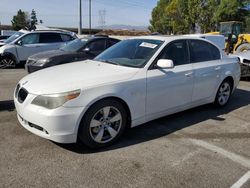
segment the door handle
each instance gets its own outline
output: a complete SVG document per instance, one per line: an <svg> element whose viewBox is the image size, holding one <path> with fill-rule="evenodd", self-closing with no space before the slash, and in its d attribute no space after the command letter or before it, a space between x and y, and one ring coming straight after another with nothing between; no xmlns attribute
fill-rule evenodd
<svg viewBox="0 0 250 188"><path fill-rule="evenodd" d="M217 71L218 71L222 68L219 66L214 69Z"/></svg>
<svg viewBox="0 0 250 188"><path fill-rule="evenodd" d="M187 77L191 77L193 73L194 72L188 72L190 73L186 73L185 76Z"/></svg>

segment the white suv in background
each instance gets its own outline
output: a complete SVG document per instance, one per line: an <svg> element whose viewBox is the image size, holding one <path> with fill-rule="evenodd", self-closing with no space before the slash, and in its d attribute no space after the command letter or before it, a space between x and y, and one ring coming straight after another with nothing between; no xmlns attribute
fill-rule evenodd
<svg viewBox="0 0 250 188"><path fill-rule="evenodd" d="M13 67L15 67L20 64L25 63L29 56L33 55L37 53L50 50L54 50L58 49L63 45L68 42L75 39L76 37L75 33L56 30L44 30L42 31L33 31L25 34L19 37L10 43L7 44L1 47L0 48L0 68Z"/></svg>

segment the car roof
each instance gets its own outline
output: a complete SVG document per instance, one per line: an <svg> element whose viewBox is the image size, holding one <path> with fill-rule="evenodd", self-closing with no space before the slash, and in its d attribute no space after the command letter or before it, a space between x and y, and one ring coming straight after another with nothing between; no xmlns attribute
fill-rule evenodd
<svg viewBox="0 0 250 188"><path fill-rule="evenodd" d="M55 30L34 30L30 32L33 33L59 33L66 34L70 34L73 33L68 31L66 32L67 31Z"/></svg>
<svg viewBox="0 0 250 188"><path fill-rule="evenodd" d="M83 39L90 41L90 40L103 39L113 39L119 41L121 40L119 39L107 36L98 36L100 35L96 36L94 35L92 36L87 36L79 38L82 40L82 39L85 40Z"/></svg>
<svg viewBox="0 0 250 188"><path fill-rule="evenodd" d="M155 40L166 41L166 42L174 40L182 39L186 39L205 40L201 38L194 35L150 35L148 36L140 36L129 38L130 39L144 39ZM206 39L205 41L207 41Z"/></svg>

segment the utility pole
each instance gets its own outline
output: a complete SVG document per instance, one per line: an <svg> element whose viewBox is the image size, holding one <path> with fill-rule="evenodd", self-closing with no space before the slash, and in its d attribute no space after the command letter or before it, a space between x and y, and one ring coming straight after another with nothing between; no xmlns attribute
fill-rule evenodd
<svg viewBox="0 0 250 188"><path fill-rule="evenodd" d="M79 23L78 34L81 35L82 33L82 0L79 0Z"/></svg>
<svg viewBox="0 0 250 188"><path fill-rule="evenodd" d="M89 0L89 33L91 36L91 0Z"/></svg>
<svg viewBox="0 0 250 188"><path fill-rule="evenodd" d="M103 10L99 10L99 28L100 26L103 30L104 29L106 21L105 20L106 15L106 11L104 8Z"/></svg>

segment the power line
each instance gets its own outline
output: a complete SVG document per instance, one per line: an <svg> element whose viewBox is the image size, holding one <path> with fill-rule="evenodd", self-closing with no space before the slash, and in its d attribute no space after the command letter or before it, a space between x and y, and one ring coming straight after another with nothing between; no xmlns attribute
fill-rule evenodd
<svg viewBox="0 0 250 188"><path fill-rule="evenodd" d="M96 0L94 1L100 4L106 5L114 7L117 7L121 9L132 8L130 7L134 8L138 8L142 10L146 10L148 11L153 9L149 8L148 8L140 4L135 4L131 2L127 1L118 1L118 0L111 2L105 2L102 0ZM122 7L120 6L123 5Z"/></svg>

